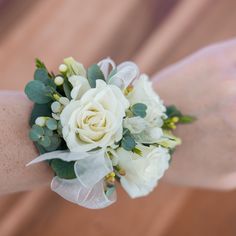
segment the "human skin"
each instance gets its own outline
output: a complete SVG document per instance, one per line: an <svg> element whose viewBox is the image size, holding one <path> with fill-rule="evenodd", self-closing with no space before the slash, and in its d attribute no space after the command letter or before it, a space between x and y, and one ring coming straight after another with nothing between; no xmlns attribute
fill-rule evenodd
<svg viewBox="0 0 236 236"><path fill-rule="evenodd" d="M194 115L198 118L195 123L188 125L182 125L176 129L176 135L181 137L183 144L177 148L170 168L162 180L180 185L220 189L232 189L236 187L236 160L235 155L236 147L235 143L236 137L236 59L236 40L234 40L210 46L175 64L158 73L153 79L154 87L166 104L175 104L180 108L183 113ZM28 122L32 105L22 92L0 92L0 148L1 152L0 173L0 194L32 189L45 185L49 185L53 175L53 173L45 162L27 167L24 167L28 162L37 156L37 152L28 136L29 127Z"/></svg>
<svg viewBox="0 0 236 236"><path fill-rule="evenodd" d="M0 92L0 151L1 149L0 158L1 158L0 165L0 194L2 194L32 189L41 186L50 184L50 179L54 176L47 164L41 163L27 167L25 165L38 155L36 150L33 144L28 137L29 126L28 122L32 108L32 104L22 92Z"/></svg>
<svg viewBox="0 0 236 236"><path fill-rule="evenodd" d="M183 142L174 155L170 168L167 172L164 179L172 183L196 187L201 187L219 189L232 189L236 187L236 84L236 39L218 44L212 45L173 65L154 76L154 84L157 91L167 104L176 104L184 114L191 114L197 117L197 121L190 125L183 125L176 129L176 135L181 137Z"/></svg>

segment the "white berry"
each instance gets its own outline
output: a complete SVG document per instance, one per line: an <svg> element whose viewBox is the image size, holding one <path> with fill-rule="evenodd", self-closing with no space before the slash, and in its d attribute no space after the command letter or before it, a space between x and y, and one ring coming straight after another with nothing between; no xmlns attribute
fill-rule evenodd
<svg viewBox="0 0 236 236"><path fill-rule="evenodd" d="M44 117L39 117L35 120L35 124L39 126L44 127L46 124L46 118Z"/></svg>
<svg viewBox="0 0 236 236"><path fill-rule="evenodd" d="M65 73L67 70L68 69L66 65L65 64L61 64L59 67L59 71L62 73Z"/></svg>
<svg viewBox="0 0 236 236"><path fill-rule="evenodd" d="M54 82L57 86L59 86L63 84L64 82L64 78L60 76L56 76L58 77L55 77Z"/></svg>
<svg viewBox="0 0 236 236"><path fill-rule="evenodd" d="M62 109L62 105L58 102L56 101L51 104L51 109L53 113L60 113Z"/></svg>

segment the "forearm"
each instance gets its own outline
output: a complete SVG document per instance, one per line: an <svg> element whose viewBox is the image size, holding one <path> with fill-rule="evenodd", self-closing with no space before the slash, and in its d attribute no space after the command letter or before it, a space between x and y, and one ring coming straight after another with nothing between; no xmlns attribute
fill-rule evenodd
<svg viewBox="0 0 236 236"><path fill-rule="evenodd" d="M32 106L22 92L0 92L0 149L1 151L0 156L1 160L0 165L0 195L6 193L27 190L44 185L49 185L51 178L54 175L46 163L42 163L28 167L24 166L30 161L39 155L32 142L29 140L28 135L29 127L28 122Z"/></svg>
<svg viewBox="0 0 236 236"><path fill-rule="evenodd" d="M199 104L197 103L204 103L203 100L196 101L192 104L191 95L189 99L187 94L183 94L182 86L187 86L186 83L182 85L181 76L174 77L167 74L157 74L153 79L155 89L160 96L164 101L166 105L175 105L185 114L193 115L197 117L197 121L191 124L185 125L179 125L174 132L175 135L181 138L182 144L176 148L175 152L174 152L172 161L169 169L164 176L163 181L180 185L194 186L200 187L204 187L205 182L207 187L207 180L202 180L200 185L199 180L199 175L204 168L196 165L193 169L189 167L189 163L194 156L199 156L199 160L202 156L205 150L199 150L199 147L195 145L196 141L201 142L203 138L206 142L209 137L205 131L206 130L199 129L199 122L202 123L201 116L201 112L198 108ZM209 120L206 114L204 118L206 123L211 120ZM190 91L194 92L194 88Z"/></svg>
<svg viewBox="0 0 236 236"><path fill-rule="evenodd" d="M235 41L230 41L225 43L209 47L200 51L170 67L162 71L153 77L154 86L157 92L167 105L175 104L184 114L189 114L196 117L197 121L189 125L179 125L174 133L182 139L182 145L177 147L170 167L163 179L176 184L195 187L202 187L220 189L230 189L235 188L235 181L236 177L235 170L235 118L236 114L235 105L235 73L232 72L235 65L234 53Z"/></svg>

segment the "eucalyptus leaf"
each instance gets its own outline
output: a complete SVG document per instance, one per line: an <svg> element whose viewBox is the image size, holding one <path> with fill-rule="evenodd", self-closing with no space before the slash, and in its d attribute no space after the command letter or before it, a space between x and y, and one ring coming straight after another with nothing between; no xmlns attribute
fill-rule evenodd
<svg viewBox="0 0 236 236"><path fill-rule="evenodd" d="M61 138L56 134L52 135L54 136L49 137L51 142L49 146L45 148L48 152L52 152L53 151L58 150L59 146L60 148L61 142Z"/></svg>
<svg viewBox="0 0 236 236"><path fill-rule="evenodd" d="M47 136L42 136L44 137L40 137L42 138L37 142L45 148L50 146L51 142L50 138Z"/></svg>
<svg viewBox="0 0 236 236"><path fill-rule="evenodd" d="M43 147L36 142L34 143L40 155L45 154L47 152L44 147Z"/></svg>
<svg viewBox="0 0 236 236"><path fill-rule="evenodd" d="M40 136L43 136L44 134L44 129L41 127L37 125L33 125L31 130L32 130Z"/></svg>
<svg viewBox="0 0 236 236"><path fill-rule="evenodd" d="M88 72L87 73L88 77L88 81L91 87L91 88L95 88L96 86L96 80L101 79L99 80L104 80L105 82L105 78L103 73L97 64L94 64L88 68Z"/></svg>
<svg viewBox="0 0 236 236"><path fill-rule="evenodd" d="M53 131L49 129L46 127L43 128L44 130L45 137L46 136L50 137L53 136Z"/></svg>
<svg viewBox="0 0 236 236"><path fill-rule="evenodd" d="M145 104L141 103L138 103L134 104L131 108L132 114L133 112L134 116L139 116L143 118L147 115L146 114L147 106Z"/></svg>
<svg viewBox="0 0 236 236"><path fill-rule="evenodd" d="M56 175L61 178L66 179L72 179L76 178L76 175L74 171L74 161L68 162L58 159L53 159L50 164Z"/></svg>
<svg viewBox="0 0 236 236"><path fill-rule="evenodd" d="M131 133L128 133L124 135L122 141L121 140L121 145L125 150L130 151L131 151L135 148L136 144L135 140L134 139L130 134Z"/></svg>
<svg viewBox="0 0 236 236"><path fill-rule="evenodd" d="M56 88L56 86L52 78L50 78L50 77L47 70L42 68L38 68L40 69L36 69L34 75L34 79L39 81L43 82L44 85L49 86L55 88Z"/></svg>
<svg viewBox="0 0 236 236"><path fill-rule="evenodd" d="M48 129L52 130L56 130L58 126L57 125L57 121L55 119L51 118L49 118L46 122L46 127L47 125Z"/></svg>
<svg viewBox="0 0 236 236"><path fill-rule="evenodd" d="M37 80L33 80L28 83L25 88L25 92L29 99L34 102L38 104L43 104L47 103L51 101L50 92L50 88L44 85L43 82Z"/></svg>
<svg viewBox="0 0 236 236"><path fill-rule="evenodd" d="M42 134L38 132L37 133L37 129L32 128L29 133L29 136L32 141L37 141L41 138L43 134Z"/></svg>

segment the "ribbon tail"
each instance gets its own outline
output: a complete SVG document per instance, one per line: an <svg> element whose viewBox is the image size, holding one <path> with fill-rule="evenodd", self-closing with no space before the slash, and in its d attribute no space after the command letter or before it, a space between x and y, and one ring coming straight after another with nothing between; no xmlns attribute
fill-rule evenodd
<svg viewBox="0 0 236 236"><path fill-rule="evenodd" d="M100 156L101 153L104 154L104 150L102 150L91 152L71 152L68 150L62 150L64 151L59 150L57 151L49 152L42 155L41 155L30 162L25 166L27 166L38 163L44 161L54 159L60 159L64 161L75 161L84 159L97 156Z"/></svg>

